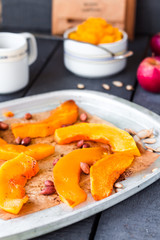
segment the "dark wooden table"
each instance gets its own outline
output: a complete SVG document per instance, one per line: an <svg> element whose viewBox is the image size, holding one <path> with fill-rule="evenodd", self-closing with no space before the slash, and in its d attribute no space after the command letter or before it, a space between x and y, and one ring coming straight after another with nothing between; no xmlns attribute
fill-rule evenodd
<svg viewBox="0 0 160 240"><path fill-rule="evenodd" d="M129 43L129 49L134 51L134 56L128 60L128 64L126 69L117 75L101 79L87 79L76 76L66 70L63 64L63 48L61 43L48 40L37 39L39 53L37 61L31 66L30 73L30 84L23 90L13 94L0 96L0 102L4 101L27 96L36 94L65 89L76 89L78 83L84 83L87 90L93 90L104 92L118 96L134 102L160 114L160 94L154 94L144 91L138 84L136 78L136 72L138 65L143 58L148 55L148 36L137 36L135 41ZM109 240L125 240L132 239L141 240L160 239L160 180L144 190L111 208L82 221L54 232L48 234L34 239L47 240L53 239L56 240L85 240L89 239L102 240L108 239ZM112 85L112 80L118 80L124 82L124 87L118 88ZM102 88L103 83L108 83L111 87L110 91L107 91ZM134 91L128 91L124 88L128 84L134 85Z"/></svg>

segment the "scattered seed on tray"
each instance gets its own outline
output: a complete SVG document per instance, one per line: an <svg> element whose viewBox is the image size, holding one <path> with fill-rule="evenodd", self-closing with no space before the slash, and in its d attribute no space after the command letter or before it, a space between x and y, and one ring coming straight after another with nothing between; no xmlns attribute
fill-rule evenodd
<svg viewBox="0 0 160 240"><path fill-rule="evenodd" d="M145 151L152 152L154 151L152 149L148 149Z"/></svg>
<svg viewBox="0 0 160 240"><path fill-rule="evenodd" d="M30 137L26 137L21 140L21 145L28 146L31 142L31 138Z"/></svg>
<svg viewBox="0 0 160 240"><path fill-rule="evenodd" d="M154 138L146 138L148 139L144 139L143 142L144 143L150 144L154 144L156 141L156 139Z"/></svg>
<svg viewBox="0 0 160 240"><path fill-rule="evenodd" d="M84 143L82 147L83 148L90 148L90 144L88 143Z"/></svg>
<svg viewBox="0 0 160 240"><path fill-rule="evenodd" d="M138 135L134 135L133 140L134 138L135 142L139 142L140 140L139 136Z"/></svg>
<svg viewBox="0 0 160 240"><path fill-rule="evenodd" d="M142 148L143 146L143 144L140 138L136 135L134 135L133 138L136 143L140 145L141 145Z"/></svg>
<svg viewBox="0 0 160 240"><path fill-rule="evenodd" d="M51 186L55 186L54 185L53 181L49 180L45 180L44 185L45 183L45 187Z"/></svg>
<svg viewBox="0 0 160 240"><path fill-rule="evenodd" d="M17 137L15 140L15 143L18 145L20 145L22 140L21 137Z"/></svg>
<svg viewBox="0 0 160 240"><path fill-rule="evenodd" d="M41 190L40 194L45 195L50 195L55 193L56 191L54 186L49 186L45 187L45 188Z"/></svg>
<svg viewBox="0 0 160 240"><path fill-rule="evenodd" d="M145 146L148 150L152 150L152 152L156 152L156 149L153 148L149 146L145 145Z"/></svg>
<svg viewBox="0 0 160 240"><path fill-rule="evenodd" d="M88 117L86 113L81 113L79 118L81 122L86 122Z"/></svg>
<svg viewBox="0 0 160 240"><path fill-rule="evenodd" d="M59 158L57 158L53 160L53 165L54 167L59 160Z"/></svg>
<svg viewBox="0 0 160 240"><path fill-rule="evenodd" d="M148 137L150 138L154 138L155 137L153 133Z"/></svg>
<svg viewBox="0 0 160 240"><path fill-rule="evenodd" d="M137 134L137 135L140 139L144 139L150 137L153 133L153 129L146 129L139 131Z"/></svg>
<svg viewBox="0 0 160 240"><path fill-rule="evenodd" d="M155 149L157 151L155 152L160 152L160 147L159 147Z"/></svg>
<svg viewBox="0 0 160 240"><path fill-rule="evenodd" d="M110 90L110 86L107 84L103 83L102 86L105 90Z"/></svg>
<svg viewBox="0 0 160 240"><path fill-rule="evenodd" d="M114 185L115 188L123 188L123 184L119 182L116 182Z"/></svg>
<svg viewBox="0 0 160 240"><path fill-rule="evenodd" d="M27 121L28 120L32 119L32 115L30 113L26 113L24 117Z"/></svg>
<svg viewBox="0 0 160 240"><path fill-rule="evenodd" d="M126 128L125 127L125 131L126 131L131 135L136 135L137 134L134 130Z"/></svg>
<svg viewBox="0 0 160 240"><path fill-rule="evenodd" d="M121 191L123 189L121 188L116 188L115 191L117 193Z"/></svg>
<svg viewBox="0 0 160 240"><path fill-rule="evenodd" d="M124 84L120 81L113 81L112 84L117 87L122 87L123 85Z"/></svg>
<svg viewBox="0 0 160 240"><path fill-rule="evenodd" d="M158 168L154 168L153 170L152 168L152 172L154 172L158 170Z"/></svg>
<svg viewBox="0 0 160 240"><path fill-rule="evenodd" d="M85 87L85 85L80 83L78 85L77 83L77 88L80 89L84 89Z"/></svg>
<svg viewBox="0 0 160 240"><path fill-rule="evenodd" d="M80 167L83 172L84 173L88 175L90 172L90 168L88 164L83 162L80 162Z"/></svg>
<svg viewBox="0 0 160 240"><path fill-rule="evenodd" d="M77 147L80 148L82 148L84 143L84 140L79 140L77 143Z"/></svg>
<svg viewBox="0 0 160 240"><path fill-rule="evenodd" d="M0 122L0 130L7 130L9 127L9 125L1 121Z"/></svg>
<svg viewBox="0 0 160 240"><path fill-rule="evenodd" d="M135 90L134 89L132 85L126 85L126 90L131 91Z"/></svg>

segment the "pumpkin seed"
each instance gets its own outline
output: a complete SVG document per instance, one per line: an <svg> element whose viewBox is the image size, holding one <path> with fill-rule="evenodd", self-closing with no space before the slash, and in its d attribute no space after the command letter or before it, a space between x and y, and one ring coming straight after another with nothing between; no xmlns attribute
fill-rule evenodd
<svg viewBox="0 0 160 240"><path fill-rule="evenodd" d="M102 86L105 90L110 90L110 86L107 84L103 83Z"/></svg>
<svg viewBox="0 0 160 240"><path fill-rule="evenodd" d="M85 85L80 83L78 85L77 83L77 88L82 89L86 88L85 87Z"/></svg>
<svg viewBox="0 0 160 240"><path fill-rule="evenodd" d="M123 188L123 184L119 182L116 182L114 185L115 188Z"/></svg>
<svg viewBox="0 0 160 240"><path fill-rule="evenodd" d="M152 150L152 152L155 152L157 150L151 147L146 145L145 144L145 148L147 148L147 150Z"/></svg>
<svg viewBox="0 0 160 240"><path fill-rule="evenodd" d="M121 191L123 189L121 188L116 188L115 191L117 193Z"/></svg>
<svg viewBox="0 0 160 240"><path fill-rule="evenodd" d="M155 137L154 134L150 134L152 135L148 138L154 138Z"/></svg>
<svg viewBox="0 0 160 240"><path fill-rule="evenodd" d="M126 85L126 90L131 91L135 90L134 89L132 85Z"/></svg>
<svg viewBox="0 0 160 240"><path fill-rule="evenodd" d="M156 152L160 152L160 147L159 147L155 149Z"/></svg>
<svg viewBox="0 0 160 240"><path fill-rule="evenodd" d="M143 152L144 150L143 144L140 139L137 135L134 135L133 138L137 145L140 145L137 147L140 147Z"/></svg>
<svg viewBox="0 0 160 240"><path fill-rule="evenodd" d="M112 84L117 87L122 87L123 85L124 84L120 81L113 81Z"/></svg>
<svg viewBox="0 0 160 240"><path fill-rule="evenodd" d="M143 142L149 144L153 144L157 141L156 140L155 138L146 138L148 139L144 139Z"/></svg>
<svg viewBox="0 0 160 240"><path fill-rule="evenodd" d="M145 151L153 152L153 150L152 149L148 149Z"/></svg>
<svg viewBox="0 0 160 240"><path fill-rule="evenodd" d="M133 140L134 138L135 142L140 142L140 139L138 135L134 135Z"/></svg>
<svg viewBox="0 0 160 240"><path fill-rule="evenodd" d="M158 170L158 168L154 168L153 170L152 168L152 172L154 172Z"/></svg>
<svg viewBox="0 0 160 240"><path fill-rule="evenodd" d="M131 135L136 135L137 134L134 130L126 128L125 127L125 131L126 131Z"/></svg>
<svg viewBox="0 0 160 240"><path fill-rule="evenodd" d="M137 134L140 139L144 139L150 137L152 135L153 131L153 129L145 129L140 131L137 133Z"/></svg>

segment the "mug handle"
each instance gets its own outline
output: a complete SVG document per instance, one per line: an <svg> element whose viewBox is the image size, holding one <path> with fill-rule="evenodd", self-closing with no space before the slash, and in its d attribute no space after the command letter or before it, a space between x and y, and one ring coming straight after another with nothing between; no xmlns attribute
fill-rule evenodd
<svg viewBox="0 0 160 240"><path fill-rule="evenodd" d="M31 34L26 32L27 33L21 33L26 40L28 40L29 48L29 54L28 52L29 56L28 56L29 58L29 65L30 65L35 62L35 61L37 58L38 53L37 52L37 45L35 37Z"/></svg>

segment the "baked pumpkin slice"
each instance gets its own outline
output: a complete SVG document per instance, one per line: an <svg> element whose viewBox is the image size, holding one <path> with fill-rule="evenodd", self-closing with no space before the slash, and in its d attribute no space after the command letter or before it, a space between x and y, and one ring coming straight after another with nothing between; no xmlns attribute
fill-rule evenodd
<svg viewBox="0 0 160 240"><path fill-rule="evenodd" d="M7 144L7 142L1 138L0 139L0 146Z"/></svg>
<svg viewBox="0 0 160 240"><path fill-rule="evenodd" d="M21 153L15 158L11 160L4 163L0 168L0 209L2 209L6 211L14 214L18 214L22 207L28 200L28 196L26 194L25 196L25 191L24 187L28 179L31 179L31 177L35 176L39 170L38 163L32 157L28 156L23 153Z"/></svg>
<svg viewBox="0 0 160 240"><path fill-rule="evenodd" d="M68 204L70 207L74 207L79 204L85 201L87 197L87 195L84 190L80 188L79 183L81 170L80 167L80 162L82 162L86 163L90 165L94 163L96 161L102 158L106 152L103 148L99 147L94 147L96 148L88 148L78 149L73 151L60 159L57 163L53 169L53 173L54 183L56 190L60 197L63 202Z"/></svg>
<svg viewBox="0 0 160 240"><path fill-rule="evenodd" d="M55 149L54 146L53 146L49 144L44 144L38 143L40 144L35 144L27 146L20 145L8 144L7 142L0 138L0 159L3 160L9 160L16 157L17 156L21 153L25 153L25 154L30 156L37 160L40 160L49 156L53 154Z"/></svg>
<svg viewBox="0 0 160 240"><path fill-rule="evenodd" d="M91 193L93 197L96 201L99 200L103 199L111 195L113 188L113 186L115 182L120 176L131 164L135 156L124 153L113 153L115 154L108 155L94 164L90 169L91 190Z"/></svg>
<svg viewBox="0 0 160 240"><path fill-rule="evenodd" d="M126 151L136 156L140 156L140 153L133 138L132 137L129 133L116 127L113 127L105 124L89 123L81 123L75 125L57 129L55 132L55 139L58 144L67 144L75 141L82 140L88 140L93 141L110 144L111 148L113 152L122 152Z"/></svg>
<svg viewBox="0 0 160 240"><path fill-rule="evenodd" d="M11 125L12 133L14 134L15 138L19 137L23 138L28 137L34 138L41 137L45 137L54 134L55 129L59 128L63 125L72 124L77 121L78 115L78 107L74 101L72 100L68 100L60 105L60 106L50 112L50 116L47 119L33 123L15 123Z"/></svg>

